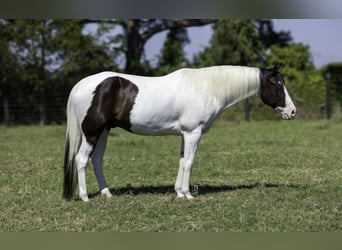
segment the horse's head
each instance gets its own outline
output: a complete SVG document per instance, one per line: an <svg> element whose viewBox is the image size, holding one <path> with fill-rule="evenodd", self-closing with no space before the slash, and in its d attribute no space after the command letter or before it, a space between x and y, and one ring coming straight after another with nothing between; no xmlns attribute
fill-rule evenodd
<svg viewBox="0 0 342 250"><path fill-rule="evenodd" d="M279 72L280 64L278 64L273 67L275 68L267 69L261 69L261 79L260 96L263 102L281 113L283 119L290 120L295 118L296 114L296 109L293 103L291 98L288 93L283 78Z"/></svg>

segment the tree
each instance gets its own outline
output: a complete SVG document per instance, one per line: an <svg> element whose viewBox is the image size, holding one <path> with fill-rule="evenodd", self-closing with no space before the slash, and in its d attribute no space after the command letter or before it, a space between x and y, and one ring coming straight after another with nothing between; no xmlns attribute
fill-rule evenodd
<svg viewBox="0 0 342 250"><path fill-rule="evenodd" d="M254 22L258 31L258 38L260 41L262 45L262 49L258 53L257 51L260 62L260 64L264 66L267 62L265 57L265 53L269 50L271 46L276 46L282 48L283 48L291 44L292 40L293 40L291 35L289 31L282 31L276 32L274 29L272 20L257 20Z"/></svg>
<svg viewBox="0 0 342 250"><path fill-rule="evenodd" d="M0 49L1 53L0 60L0 100L2 100L2 104L3 110L2 109L3 121L7 126L10 122L10 112L9 101L11 92L16 89L17 81L16 77L20 69L16 66L16 59L14 55L10 50L10 45L12 38L12 36L6 20L0 20Z"/></svg>
<svg viewBox="0 0 342 250"><path fill-rule="evenodd" d="M51 20L11 20L7 22L7 27L10 31L12 39L9 49L16 55L18 64L22 67L23 71L21 76L23 81L27 82L28 85L31 85L32 90L37 93L36 99L37 99L39 104L38 111L40 115L40 120L41 124L46 124L46 96L47 82L46 68L52 54L52 31L53 27Z"/></svg>
<svg viewBox="0 0 342 250"><path fill-rule="evenodd" d="M289 32L281 31L277 32L275 31L271 20L255 20L251 19L247 20L236 19L234 20L220 20L215 24L213 37L210 42L210 46L196 58L200 65L215 65L220 64L243 65L258 65L262 66L266 63L264 54L271 46L286 47L291 43L292 38Z"/></svg>
<svg viewBox="0 0 342 250"><path fill-rule="evenodd" d="M157 69L158 73L157 74L161 75L166 74L179 68L184 66L187 64L187 60L185 56L185 53L183 49L186 44L190 42L187 32L186 28L171 28L168 33L161 52Z"/></svg>
<svg viewBox="0 0 342 250"><path fill-rule="evenodd" d="M272 46L285 47L289 45L292 41L293 40L291 35L289 31L283 31L275 32L272 20L266 20L262 19L264 20L255 20L255 24L258 31L258 35L264 49L268 49Z"/></svg>
<svg viewBox="0 0 342 250"><path fill-rule="evenodd" d="M58 33L55 41L58 45L58 58L60 66L56 72L55 77L67 81L67 86L71 87L83 77L103 71L110 70L117 70L118 67L115 63L113 59L115 56L109 48L108 44L99 40L102 35L102 31L98 31L97 35L83 34L84 25L82 20L62 20L59 26Z"/></svg>
<svg viewBox="0 0 342 250"><path fill-rule="evenodd" d="M51 120L58 119L50 116L58 110L61 114L58 120L64 120L64 112L68 91L81 77L111 68L113 60L104 46L95 37L83 34L83 23L79 20L1 20L1 33L7 32L0 38L0 47L2 55L7 57L1 57L1 60L7 60L3 64L11 67L4 66L1 70L2 79L0 84L1 92L4 102L4 120L10 120L10 116L17 121L29 123L39 120L41 124L45 124ZM47 112L53 107L54 112ZM8 79L9 75L16 81ZM15 108L20 106L20 110ZM2 78L6 75L6 79Z"/></svg>
<svg viewBox="0 0 342 250"><path fill-rule="evenodd" d="M223 19L218 21L215 26L213 36L210 41L210 46L203 51L195 60L202 66L223 65L221 64L232 65L254 65L257 61L257 53L261 48L256 27L254 24L253 20L240 20L242 19L227 20Z"/></svg>
<svg viewBox="0 0 342 250"><path fill-rule="evenodd" d="M125 55L125 64L124 71L128 73L135 74L143 74L146 72L146 68L143 66L147 64L143 60L144 47L147 41L156 34L166 30L173 29L183 28L195 26L201 26L216 22L215 20L199 19L180 19L176 20L158 19L133 19L129 20L116 20L111 23L116 25L120 25L123 29L124 35L118 35L119 39L114 37L114 42L121 42L121 46L119 47Z"/></svg>

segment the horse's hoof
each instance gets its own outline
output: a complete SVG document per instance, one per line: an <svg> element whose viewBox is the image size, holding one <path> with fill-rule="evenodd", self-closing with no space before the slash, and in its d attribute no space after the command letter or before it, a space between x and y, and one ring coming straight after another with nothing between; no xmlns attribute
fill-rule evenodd
<svg viewBox="0 0 342 250"><path fill-rule="evenodd" d="M180 192L177 192L177 198L185 198L184 194Z"/></svg>
<svg viewBox="0 0 342 250"><path fill-rule="evenodd" d="M80 195L81 200L85 202L88 202L89 200L88 196L86 195Z"/></svg>
<svg viewBox="0 0 342 250"><path fill-rule="evenodd" d="M194 198L189 192L185 194L185 197L189 200L195 199Z"/></svg>
<svg viewBox="0 0 342 250"><path fill-rule="evenodd" d="M191 192L184 193L186 194L179 192L177 192L177 198L185 198L189 200L194 199L194 197L189 193Z"/></svg>
<svg viewBox="0 0 342 250"><path fill-rule="evenodd" d="M107 188L105 188L101 190L101 195L107 197L108 198L112 197L112 194L111 194L109 189Z"/></svg>

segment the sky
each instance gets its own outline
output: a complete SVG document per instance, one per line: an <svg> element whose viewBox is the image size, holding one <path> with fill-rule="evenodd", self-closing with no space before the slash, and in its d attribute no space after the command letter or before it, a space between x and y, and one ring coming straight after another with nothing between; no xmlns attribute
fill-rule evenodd
<svg viewBox="0 0 342 250"><path fill-rule="evenodd" d="M319 68L331 62L342 62L342 19L274 19L273 21L275 30L290 31L293 38L294 42L308 45L313 56L313 61L316 67ZM193 55L208 45L212 32L210 25L204 27L200 27L190 28L188 33L191 43L185 47L185 51L189 59L192 58ZM152 64L158 60L156 59L166 35L166 31L155 36L146 44L146 58L150 60Z"/></svg>
<svg viewBox="0 0 342 250"><path fill-rule="evenodd" d="M300 42L306 45L309 45L311 52L313 56L313 60L316 67L319 68L329 63L334 62L342 62L342 19L280 19L278 20L273 20L274 24L274 28L277 30L286 30L290 31L295 43L296 42Z"/></svg>

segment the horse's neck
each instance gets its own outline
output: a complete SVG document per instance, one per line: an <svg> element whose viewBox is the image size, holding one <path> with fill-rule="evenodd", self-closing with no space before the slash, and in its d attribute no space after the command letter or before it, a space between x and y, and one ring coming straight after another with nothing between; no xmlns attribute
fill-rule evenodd
<svg viewBox="0 0 342 250"><path fill-rule="evenodd" d="M258 93L260 86L260 71L258 68L234 66L215 66L217 67L212 67L195 70L189 72L189 77L191 78L192 84L199 94L209 102L216 101L223 110L231 106L240 101Z"/></svg>
<svg viewBox="0 0 342 250"><path fill-rule="evenodd" d="M258 68L241 67L237 67L232 69L234 70L232 71L228 69L224 72L222 77L225 82L223 89L222 103L224 107L222 108L226 109L243 100L251 96L258 94L260 89L260 72Z"/></svg>

